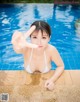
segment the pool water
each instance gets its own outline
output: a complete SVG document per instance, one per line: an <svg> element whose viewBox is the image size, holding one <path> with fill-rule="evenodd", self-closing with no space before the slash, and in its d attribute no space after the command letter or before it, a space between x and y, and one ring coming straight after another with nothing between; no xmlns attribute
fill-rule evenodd
<svg viewBox="0 0 80 102"><path fill-rule="evenodd" d="M72 70L75 69L80 69L80 35L75 32L75 21L80 18L80 6L74 5L63 5L45 4L0 4L0 70L22 70L24 69L23 64L23 56L20 54L16 54L13 49L12 47L11 40L12 35L15 30L18 30L23 32L23 33L27 31L32 23L37 20L43 20L47 22L48 22L51 27L52 31L51 39L49 43L55 46L58 50L63 60L65 65L65 69L67 70L68 69ZM53 62L52 65L52 70L56 68L55 64Z"/></svg>

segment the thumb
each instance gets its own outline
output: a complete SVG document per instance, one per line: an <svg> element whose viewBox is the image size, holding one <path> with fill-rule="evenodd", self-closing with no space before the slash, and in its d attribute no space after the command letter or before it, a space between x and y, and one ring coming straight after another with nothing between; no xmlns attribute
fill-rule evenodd
<svg viewBox="0 0 80 102"><path fill-rule="evenodd" d="M25 33L24 37L25 35L25 38L28 38L36 28L36 26L34 25Z"/></svg>

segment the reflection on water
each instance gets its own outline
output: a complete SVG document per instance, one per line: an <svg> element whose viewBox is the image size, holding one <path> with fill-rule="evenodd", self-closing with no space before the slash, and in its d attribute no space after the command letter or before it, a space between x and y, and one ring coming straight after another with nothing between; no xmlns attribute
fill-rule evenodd
<svg viewBox="0 0 80 102"><path fill-rule="evenodd" d="M32 5L25 5L21 10L18 15L19 22L18 26L20 27L20 30L26 30L27 28L28 27L29 27L30 24L34 21L39 19L46 20L52 18L53 14L53 5L47 4L48 5L40 4L38 5L36 4ZM27 26L26 27L26 24L29 25Z"/></svg>
<svg viewBox="0 0 80 102"><path fill-rule="evenodd" d="M73 52L75 51L76 43L79 48L80 38L80 37L78 37L75 31L75 23L76 19L80 18L80 6L63 5L57 5L59 6L55 6L54 13L54 17L55 15L54 20L53 35L53 39L52 37L53 42L50 43L53 43L58 48L60 52L63 52L68 53L72 51ZM73 40L76 39L78 40Z"/></svg>

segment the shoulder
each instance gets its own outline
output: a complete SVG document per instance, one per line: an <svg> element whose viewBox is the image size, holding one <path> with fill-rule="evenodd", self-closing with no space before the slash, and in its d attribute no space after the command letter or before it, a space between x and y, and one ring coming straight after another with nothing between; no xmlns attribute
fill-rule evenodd
<svg viewBox="0 0 80 102"><path fill-rule="evenodd" d="M50 53L58 51L56 47L50 44L48 44L48 48L49 52L52 52Z"/></svg>
<svg viewBox="0 0 80 102"><path fill-rule="evenodd" d="M49 48L48 49L49 51L48 52L52 60L54 58L59 58L60 56L59 52L55 46L49 44Z"/></svg>
<svg viewBox="0 0 80 102"><path fill-rule="evenodd" d="M62 59L60 55L60 54L55 46L49 45L50 47L50 57L53 62L58 66L64 66L63 60Z"/></svg>

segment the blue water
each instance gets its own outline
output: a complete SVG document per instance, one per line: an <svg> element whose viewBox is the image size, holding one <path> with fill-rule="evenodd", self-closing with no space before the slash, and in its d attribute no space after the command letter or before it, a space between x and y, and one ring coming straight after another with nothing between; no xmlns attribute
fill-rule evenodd
<svg viewBox="0 0 80 102"><path fill-rule="evenodd" d="M23 32L23 33L27 31L32 23L37 20L43 20L47 22L48 22L51 27L52 31L51 39L49 43L55 46L58 50L63 60L65 65L65 69L80 69L80 35L76 34L75 29L75 25L74 27L75 22L79 17L80 19L80 6L64 5L43 4L9 4L3 5L5 4L0 4L0 70L22 70L24 69L23 64L23 56L20 54L16 54L13 49L12 47L11 40L12 35L15 30L18 30ZM56 67L54 63L52 63L52 69L55 69Z"/></svg>

